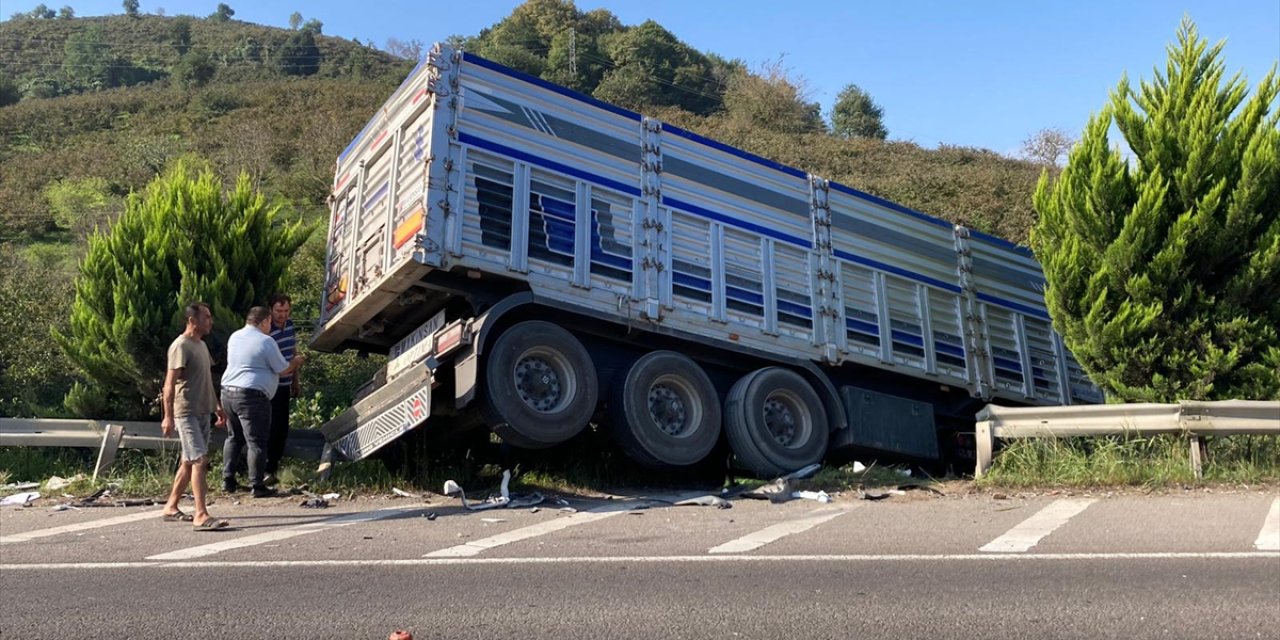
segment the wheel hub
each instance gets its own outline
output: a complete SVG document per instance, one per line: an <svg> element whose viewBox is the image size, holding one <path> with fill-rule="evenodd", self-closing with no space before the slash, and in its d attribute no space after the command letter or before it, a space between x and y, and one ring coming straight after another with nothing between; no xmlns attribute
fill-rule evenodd
<svg viewBox="0 0 1280 640"><path fill-rule="evenodd" d="M792 443L796 435L797 427L797 420L792 408L782 401L771 398L765 402L764 415L765 425L769 431L779 443L788 446Z"/></svg>
<svg viewBox="0 0 1280 640"><path fill-rule="evenodd" d="M686 407L684 401L676 391L665 385L654 385L650 390L648 396L649 411L652 419L662 431L670 435L678 435L686 429L688 424Z"/></svg>
<svg viewBox="0 0 1280 640"><path fill-rule="evenodd" d="M537 411L546 413L556 407L562 399L562 384L560 375L553 366L541 357L531 356L519 360L515 368L516 388L521 400Z"/></svg>

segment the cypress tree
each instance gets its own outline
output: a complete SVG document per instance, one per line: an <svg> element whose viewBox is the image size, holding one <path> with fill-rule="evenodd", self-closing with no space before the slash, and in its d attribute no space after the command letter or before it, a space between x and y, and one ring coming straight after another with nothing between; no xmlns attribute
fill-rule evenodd
<svg viewBox="0 0 1280 640"><path fill-rule="evenodd" d="M278 289L291 257L312 231L299 221L288 221L286 210L253 190L248 176L242 173L233 189L224 192L219 180L207 167L199 168L189 161L180 161L172 170L152 181L142 194L130 194L123 215L107 230L92 235L75 281L75 294L68 333L52 330L54 340L87 380L117 399L117 410L133 418L152 412L165 375L167 346L184 327L183 308L188 301L200 300L210 304L215 320L214 333L206 339L216 363L224 360L225 337L241 326L248 307L266 303L266 296Z"/></svg>
<svg viewBox="0 0 1280 640"><path fill-rule="evenodd" d="M1091 378L1115 400L1165 402L1187 399L1280 399L1280 130L1274 106L1280 86L1274 66L1249 98L1247 82L1238 74L1225 79L1221 42L1211 47L1184 18L1175 43L1169 46L1166 69L1135 89L1123 78L1100 113L1092 117L1058 179L1043 174L1033 200L1040 218L1030 239L1047 277L1046 300L1058 331ZM1107 138L1113 123L1133 155L1128 159Z"/></svg>

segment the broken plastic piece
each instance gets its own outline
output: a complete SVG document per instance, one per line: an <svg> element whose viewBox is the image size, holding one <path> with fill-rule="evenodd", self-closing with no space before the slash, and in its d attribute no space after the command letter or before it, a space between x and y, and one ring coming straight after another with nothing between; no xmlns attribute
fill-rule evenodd
<svg viewBox="0 0 1280 640"><path fill-rule="evenodd" d="M25 506L31 502L40 498L41 494L37 492L20 492L1 499L0 500L0 506L9 506L13 505L20 506Z"/></svg>
<svg viewBox="0 0 1280 640"><path fill-rule="evenodd" d="M418 499L422 497L421 495L405 491L394 487L390 490L395 494L404 497L409 498Z"/></svg>
<svg viewBox="0 0 1280 640"><path fill-rule="evenodd" d="M321 496L322 499L327 500L337 500L341 497L339 493L326 493Z"/></svg>
<svg viewBox="0 0 1280 640"><path fill-rule="evenodd" d="M303 508L311 508L320 509L329 507L328 501L322 498L310 498L303 501L299 504Z"/></svg>
<svg viewBox="0 0 1280 640"><path fill-rule="evenodd" d="M824 491L797 491L790 494L795 498L813 500L823 503L831 503L831 497Z"/></svg>
<svg viewBox="0 0 1280 640"><path fill-rule="evenodd" d="M673 503L676 506L713 506L722 509L727 509L732 507L732 502L718 496L710 495L705 496L697 497L678 501Z"/></svg>

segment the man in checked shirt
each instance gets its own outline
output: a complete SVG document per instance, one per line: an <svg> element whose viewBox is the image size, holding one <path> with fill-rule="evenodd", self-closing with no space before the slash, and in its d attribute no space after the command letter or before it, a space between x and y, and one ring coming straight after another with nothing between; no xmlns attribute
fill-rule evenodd
<svg viewBox="0 0 1280 640"><path fill-rule="evenodd" d="M290 375L280 377L278 390L273 397L271 407L272 411L271 428L265 465L266 485L271 486L278 484L277 475L289 432L289 420L291 399L300 395L300 385L299 372L295 371ZM297 345L294 325L291 320L291 297L285 294L276 294L270 298L271 324L269 336L275 340L285 360L291 360L296 352Z"/></svg>

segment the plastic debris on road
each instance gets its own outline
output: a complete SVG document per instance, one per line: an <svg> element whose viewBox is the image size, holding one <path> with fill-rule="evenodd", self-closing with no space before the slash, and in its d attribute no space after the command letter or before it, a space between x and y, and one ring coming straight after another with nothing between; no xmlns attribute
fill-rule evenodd
<svg viewBox="0 0 1280 640"><path fill-rule="evenodd" d="M396 495L407 498L418 499L422 498L422 495L405 491L394 487L390 490Z"/></svg>
<svg viewBox="0 0 1280 640"><path fill-rule="evenodd" d="M698 497L677 501L672 504L675 506L713 506L720 509L725 509L732 508L732 502L718 496L709 495Z"/></svg>
<svg viewBox="0 0 1280 640"><path fill-rule="evenodd" d="M21 492L6 497L0 500L0 506L26 506L32 502L40 498L41 494L37 492Z"/></svg>
<svg viewBox="0 0 1280 640"><path fill-rule="evenodd" d="M814 500L820 503L831 503L831 497L824 491L797 491L792 493L792 497L800 499Z"/></svg>
<svg viewBox="0 0 1280 640"><path fill-rule="evenodd" d="M530 507L544 502L544 497L539 493L512 495L509 491L509 485L511 477L511 470L504 470L500 490L500 495L496 496L490 495L482 502L472 502L467 499L463 488L453 480L448 480L444 483L443 492L446 496L459 496L464 508L473 511L478 511L496 508L523 508Z"/></svg>

